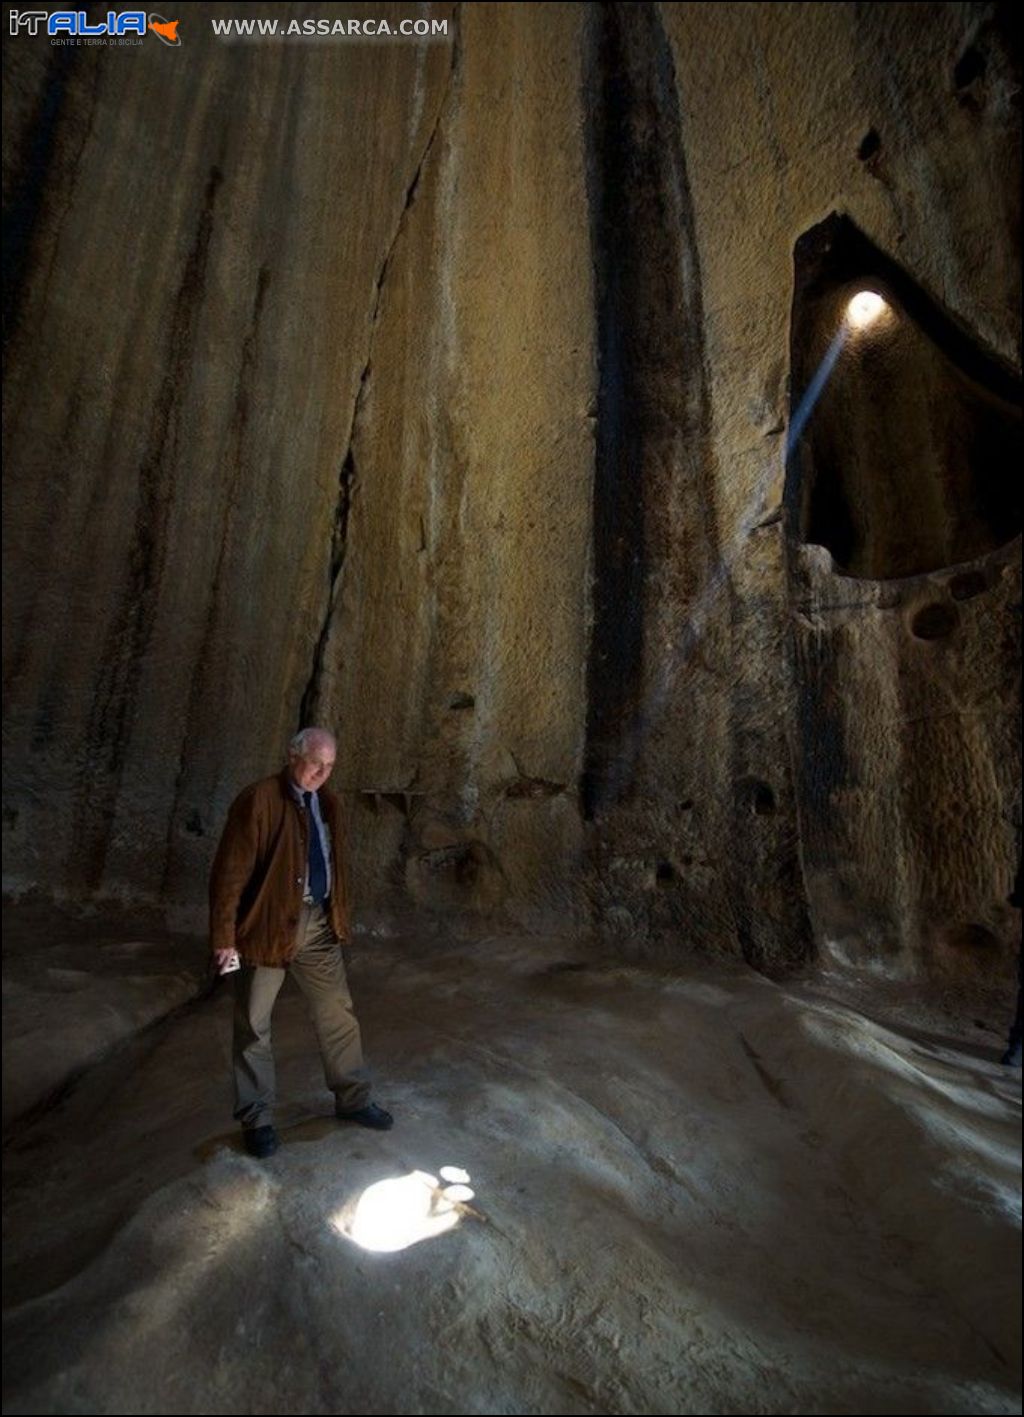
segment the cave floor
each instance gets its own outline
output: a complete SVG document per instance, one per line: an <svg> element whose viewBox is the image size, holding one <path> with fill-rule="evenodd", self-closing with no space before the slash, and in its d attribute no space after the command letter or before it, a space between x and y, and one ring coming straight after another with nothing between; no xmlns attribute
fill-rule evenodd
<svg viewBox="0 0 1024 1417"><path fill-rule="evenodd" d="M5 1413L861 1413L1020 1412L1020 1075L999 1067L1000 1036L936 1017L863 1010L852 991L824 975L780 986L740 966L695 962L676 972L591 960L567 942L498 938L476 942L360 939L349 970L377 1099L396 1114L394 1130L377 1134L334 1122L301 996L287 984L275 1014L281 1150L265 1163L244 1155L230 1113L230 983L202 990L199 945L92 930L25 949L15 944L4 971L13 1110L33 1102L5 1131ZM466 1171L474 1195L455 1207L439 1190L445 1166ZM81 1065L63 1088L53 1084L78 1047ZM405 1180L359 1199L375 1182Z"/></svg>

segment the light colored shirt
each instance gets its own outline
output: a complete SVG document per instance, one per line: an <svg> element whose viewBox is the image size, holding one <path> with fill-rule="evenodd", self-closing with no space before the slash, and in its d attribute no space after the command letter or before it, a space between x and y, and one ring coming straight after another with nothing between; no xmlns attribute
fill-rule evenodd
<svg viewBox="0 0 1024 1417"><path fill-rule="evenodd" d="M331 844L330 832L321 815L317 791L313 791L311 795L310 812L314 829L318 832L321 848L326 869L326 895L330 895L332 883ZM293 780L289 779L289 787L299 806L305 811L305 793ZM312 900L309 888L309 866L307 852L306 870L303 888L303 901L310 904Z"/></svg>

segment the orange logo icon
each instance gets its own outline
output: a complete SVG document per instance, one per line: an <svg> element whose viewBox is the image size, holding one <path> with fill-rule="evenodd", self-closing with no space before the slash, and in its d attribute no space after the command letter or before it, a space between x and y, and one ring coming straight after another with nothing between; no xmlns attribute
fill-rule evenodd
<svg viewBox="0 0 1024 1417"><path fill-rule="evenodd" d="M173 46L180 46L181 42L177 32L179 21L169 21L158 15L150 15L148 28L155 33L164 43Z"/></svg>

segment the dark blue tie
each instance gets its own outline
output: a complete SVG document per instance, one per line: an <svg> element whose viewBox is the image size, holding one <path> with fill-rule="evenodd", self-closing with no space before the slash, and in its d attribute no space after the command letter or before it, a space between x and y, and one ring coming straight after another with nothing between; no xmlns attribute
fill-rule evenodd
<svg viewBox="0 0 1024 1417"><path fill-rule="evenodd" d="M327 872L320 837L319 828L312 811L312 792L305 792L303 796L309 819L308 887L311 898L317 904L321 904L327 893Z"/></svg>

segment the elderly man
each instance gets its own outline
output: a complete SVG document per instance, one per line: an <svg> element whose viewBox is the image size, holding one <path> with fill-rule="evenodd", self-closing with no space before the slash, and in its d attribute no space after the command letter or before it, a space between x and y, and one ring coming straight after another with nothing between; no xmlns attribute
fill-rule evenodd
<svg viewBox="0 0 1024 1417"><path fill-rule="evenodd" d="M244 789L232 804L212 867L210 890L210 938L216 966L221 973L237 968L233 1055L237 1120L241 1121L246 1150L262 1159L277 1150L278 1138L272 1123L275 1083L270 1013L288 970L305 996L314 1021L328 1087L335 1095L337 1117L383 1131L392 1126L392 1115L370 1100L370 1088L363 1066L359 1026L353 1012L340 946L349 934L349 909L344 870L344 828L338 798L324 787L336 760L334 736L322 728L304 728L291 740L287 768Z"/></svg>

